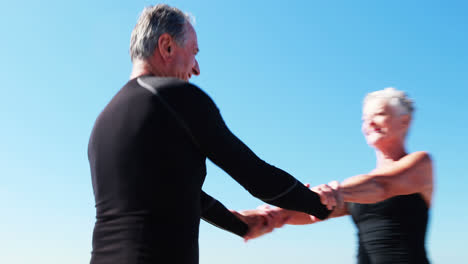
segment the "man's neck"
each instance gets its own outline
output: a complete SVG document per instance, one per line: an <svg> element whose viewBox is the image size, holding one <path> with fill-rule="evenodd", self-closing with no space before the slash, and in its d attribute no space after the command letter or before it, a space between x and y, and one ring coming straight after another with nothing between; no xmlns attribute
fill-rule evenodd
<svg viewBox="0 0 468 264"><path fill-rule="evenodd" d="M139 60L135 60L133 63L132 71L130 77L130 79L133 79L144 75L153 74L152 68L150 64L145 61Z"/></svg>

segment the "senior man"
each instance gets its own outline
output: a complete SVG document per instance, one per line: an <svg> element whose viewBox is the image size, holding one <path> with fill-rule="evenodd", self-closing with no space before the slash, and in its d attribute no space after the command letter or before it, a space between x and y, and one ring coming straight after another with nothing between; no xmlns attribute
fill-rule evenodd
<svg viewBox="0 0 468 264"><path fill-rule="evenodd" d="M289 174L264 162L229 131L213 101L199 88L188 82L192 75L200 75L200 68L195 57L198 52L197 36L188 16L177 8L160 4L144 9L131 35L130 51L133 67L130 79L111 100L96 120L89 142L88 153L96 206L96 221L93 234L92 264L145 263L198 263L198 235L200 218L245 238L254 237L268 230L263 229L258 216L244 212L231 212L219 202L201 190L207 170L205 163L207 157L225 171L254 196L266 202L283 208L301 211L323 219L331 212L321 203L320 196L306 187ZM328 192L328 199L334 200L333 193Z"/></svg>

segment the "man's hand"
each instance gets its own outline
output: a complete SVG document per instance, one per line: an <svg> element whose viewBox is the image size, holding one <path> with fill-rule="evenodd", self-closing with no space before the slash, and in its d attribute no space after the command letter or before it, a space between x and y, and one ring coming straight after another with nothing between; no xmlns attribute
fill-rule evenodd
<svg viewBox="0 0 468 264"><path fill-rule="evenodd" d="M249 229L248 233L244 237L244 241L246 242L251 239L256 238L268 233L272 232L275 227L276 223L272 215L267 212L257 209L252 210L244 210L238 212L234 210L230 210L231 212L248 225Z"/></svg>
<svg viewBox="0 0 468 264"><path fill-rule="evenodd" d="M256 208L269 216L268 220L269 219L274 228L280 228L284 226L288 221L291 217L290 213L291 211L277 207L273 207L267 204L264 204Z"/></svg>

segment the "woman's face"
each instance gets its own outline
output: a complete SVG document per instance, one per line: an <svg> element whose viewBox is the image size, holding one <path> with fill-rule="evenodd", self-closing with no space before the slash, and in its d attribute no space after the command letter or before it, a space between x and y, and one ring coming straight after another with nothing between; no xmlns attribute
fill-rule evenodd
<svg viewBox="0 0 468 264"><path fill-rule="evenodd" d="M362 130L368 144L377 148L383 147L387 144L403 144L404 139L409 125L409 115L398 115L395 110L395 109L388 105L387 100L385 99L376 98L367 102L363 107L362 126Z"/></svg>

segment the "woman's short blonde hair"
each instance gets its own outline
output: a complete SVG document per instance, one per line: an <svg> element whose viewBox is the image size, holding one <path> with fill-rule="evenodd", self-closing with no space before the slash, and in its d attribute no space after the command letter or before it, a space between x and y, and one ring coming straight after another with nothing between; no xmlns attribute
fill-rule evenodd
<svg viewBox="0 0 468 264"><path fill-rule="evenodd" d="M368 102L375 99L382 99L386 100L388 104L396 111L398 115L412 115L413 111L414 111L413 102L407 95L405 92L396 89L391 87L376 91L367 94L364 99L363 103L364 105Z"/></svg>

